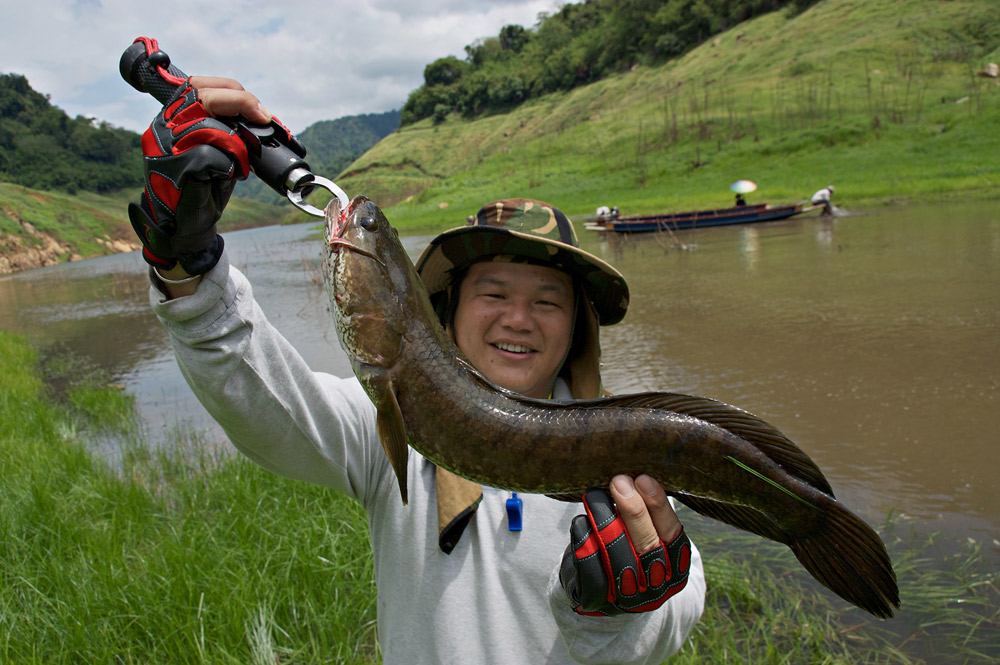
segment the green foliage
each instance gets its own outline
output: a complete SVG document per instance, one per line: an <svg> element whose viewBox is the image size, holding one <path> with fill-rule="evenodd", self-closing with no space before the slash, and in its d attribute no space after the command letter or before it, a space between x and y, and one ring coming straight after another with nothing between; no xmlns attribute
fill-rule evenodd
<svg viewBox="0 0 1000 665"><path fill-rule="evenodd" d="M107 446L108 427L120 424L121 396L104 391L69 391L78 407L71 410L49 398L37 370L37 355L24 339L0 331L0 531L0 631L0 663L282 663L376 662L377 649L374 638L375 599L371 552L366 536L364 516L357 504L324 488L280 478L245 460L215 452L204 442L179 436L168 452L156 452L134 437L139 429L133 421L117 431L121 446L113 467L93 452L97 445Z"/></svg>
<svg viewBox="0 0 1000 665"><path fill-rule="evenodd" d="M737 23L790 4L798 11L816 0L666 0L586 0L580 4L564 4L553 15L543 15L533 30L517 25L505 25L496 37L481 39L465 47L466 64L453 57L443 58L425 68L425 85L412 92L403 108L402 125L408 125L432 116L438 124L451 110L468 117L506 110L531 98L593 82L642 62L660 62L680 54Z"/></svg>
<svg viewBox="0 0 1000 665"><path fill-rule="evenodd" d="M82 190L97 192L106 192L132 186L141 186L142 176L140 137L133 132L80 116L72 120L61 110L50 105L48 98L33 90L24 76L13 74L0 75L0 179L40 189L60 189L72 193Z"/></svg>
<svg viewBox="0 0 1000 665"><path fill-rule="evenodd" d="M452 56L439 59L425 67L424 74L425 85L429 87L437 85L449 85L454 83L462 77L468 68L467 64Z"/></svg>

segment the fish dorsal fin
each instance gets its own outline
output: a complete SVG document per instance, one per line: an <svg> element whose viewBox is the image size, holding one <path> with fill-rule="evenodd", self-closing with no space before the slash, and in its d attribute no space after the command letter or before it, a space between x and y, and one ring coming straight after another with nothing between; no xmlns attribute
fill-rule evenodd
<svg viewBox="0 0 1000 665"><path fill-rule="evenodd" d="M661 392L647 392L605 398L576 404L590 408L599 408L603 406L614 406L624 408L639 408L662 409L703 420L726 430L754 445L772 460L794 476L833 497L832 488L820 469L798 446L773 426L748 412L718 400L679 393Z"/></svg>
<svg viewBox="0 0 1000 665"><path fill-rule="evenodd" d="M685 394L668 392L649 392L619 395L587 400L544 400L527 397L500 387L489 380L464 359L456 358L481 387L498 392L509 398L521 403L549 409L572 408L592 409L609 408L626 408L664 410L700 419L724 429L754 445L772 460L798 479L833 497L832 488L820 469L799 447L773 426L748 412L718 400Z"/></svg>
<svg viewBox="0 0 1000 665"><path fill-rule="evenodd" d="M407 477L407 470L408 448L405 426L400 408L391 382L382 393L382 398L377 406L377 428L380 442L387 457L396 475L403 504L408 504Z"/></svg>

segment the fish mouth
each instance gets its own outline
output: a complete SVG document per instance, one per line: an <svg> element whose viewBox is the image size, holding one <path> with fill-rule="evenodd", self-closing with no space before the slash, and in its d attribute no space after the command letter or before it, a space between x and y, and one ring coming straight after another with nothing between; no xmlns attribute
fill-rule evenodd
<svg viewBox="0 0 1000 665"><path fill-rule="evenodd" d="M350 205L341 211L336 198L330 202L331 209L327 210L327 240L329 248L332 254L339 254L339 250L343 248L372 259L384 266L384 264L375 253L357 246L343 236L347 230L349 220L354 206Z"/></svg>
<svg viewBox="0 0 1000 665"><path fill-rule="evenodd" d="M374 253L355 245L348 240L339 237L329 238L329 246L332 253L339 254L339 249L344 248L350 251L367 257L375 261L384 266L384 262Z"/></svg>

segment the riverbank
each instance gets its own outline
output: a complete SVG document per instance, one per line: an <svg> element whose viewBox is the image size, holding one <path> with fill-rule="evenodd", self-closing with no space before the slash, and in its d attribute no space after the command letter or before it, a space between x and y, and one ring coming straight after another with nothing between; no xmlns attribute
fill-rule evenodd
<svg viewBox="0 0 1000 665"><path fill-rule="evenodd" d="M127 217L127 205L139 195L131 190L105 194L82 192L72 195L63 192L37 190L0 181L0 275L117 253L135 251L141 247ZM286 211L283 207L242 199L233 199L219 225L222 231L279 223Z"/></svg>
<svg viewBox="0 0 1000 665"><path fill-rule="evenodd" d="M5 491L0 494L0 567L5 582L0 591L4 640L0 642L0 661L16 663L121 662L196 663L302 662L379 662L375 640L373 573L364 517L357 505L326 489L280 478L227 451L211 449L194 434L181 432L173 444L155 452L146 445L127 394L104 383L86 368L57 365L39 368L36 354L24 339L0 331L0 457ZM938 542L913 534L906 519L891 518L880 529L894 558L903 604L898 618L879 623L817 586L784 547L716 526L688 512L684 516L704 553L710 589L705 617L675 663L989 663L999 654L1000 588L996 571L983 570L979 544ZM97 441L118 440L121 450L116 467L91 452ZM65 386L54 393L46 385Z"/></svg>

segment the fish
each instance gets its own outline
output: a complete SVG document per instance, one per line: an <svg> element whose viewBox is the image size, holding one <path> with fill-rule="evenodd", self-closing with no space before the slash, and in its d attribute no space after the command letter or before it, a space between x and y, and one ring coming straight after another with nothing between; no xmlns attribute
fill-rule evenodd
<svg viewBox="0 0 1000 665"><path fill-rule="evenodd" d="M887 619L899 605L899 592L890 557L876 532L835 498L831 485L808 455L776 428L745 410L713 399L671 392L647 392L571 401L533 399L502 388L488 380L469 363L439 323L419 275L400 242L398 233L375 203L359 195L343 210L335 198L326 209L326 255L323 271L338 336L359 381L376 408L379 440L394 470L403 502L407 500L407 459L410 447L433 463L470 480L504 490L578 499L587 488L606 487L616 474L649 474L674 498L700 514L788 546L805 569L835 594L877 617Z"/></svg>

